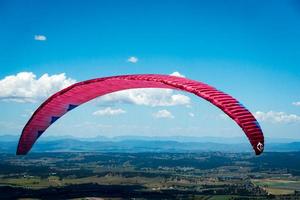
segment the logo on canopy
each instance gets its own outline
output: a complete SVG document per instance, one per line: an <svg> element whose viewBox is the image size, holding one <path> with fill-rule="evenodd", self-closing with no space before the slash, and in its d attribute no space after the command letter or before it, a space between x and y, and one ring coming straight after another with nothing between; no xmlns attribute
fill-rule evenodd
<svg viewBox="0 0 300 200"><path fill-rule="evenodd" d="M257 147L257 148L261 153L263 151L264 147L264 145L260 142L258 142Z"/></svg>

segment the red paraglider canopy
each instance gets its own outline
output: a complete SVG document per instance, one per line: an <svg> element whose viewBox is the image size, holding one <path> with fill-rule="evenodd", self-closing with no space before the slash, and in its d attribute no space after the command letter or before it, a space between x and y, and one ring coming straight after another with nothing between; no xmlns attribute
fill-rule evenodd
<svg viewBox="0 0 300 200"><path fill-rule="evenodd" d="M235 99L229 95L217 90L215 88L203 83L185 78L167 75L145 74L140 75L127 75L99 78L85 81L74 84L56 93L47 99L34 113L23 129L17 149L17 155L23 155L28 153L37 139L42 135L47 128L66 113L71 110L80 105L97 97L114 92L128 89L141 88L164 88L180 90L192 93L210 102L219 108L230 117L242 128L249 140L256 154L257 155L262 154L264 147L264 136L259 124L252 114L241 104Z"/></svg>

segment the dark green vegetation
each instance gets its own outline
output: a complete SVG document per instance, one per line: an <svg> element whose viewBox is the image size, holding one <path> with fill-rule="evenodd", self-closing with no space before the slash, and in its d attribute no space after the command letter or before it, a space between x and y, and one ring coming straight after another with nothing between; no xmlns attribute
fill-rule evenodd
<svg viewBox="0 0 300 200"><path fill-rule="evenodd" d="M32 153L26 156L16 156L12 154L0 154L0 198L14 199L23 197L30 198L66 199L92 197L115 198L164 199L282 199L299 199L298 192L300 188L300 152L276 153L266 153L261 156L257 157L250 153L235 153L203 152L201 153Z"/></svg>

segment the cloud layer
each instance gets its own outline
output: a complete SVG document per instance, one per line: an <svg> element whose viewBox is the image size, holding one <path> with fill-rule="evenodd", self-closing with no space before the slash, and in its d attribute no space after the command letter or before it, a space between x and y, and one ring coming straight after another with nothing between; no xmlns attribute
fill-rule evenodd
<svg viewBox="0 0 300 200"><path fill-rule="evenodd" d="M174 94L173 90L169 89L155 89L150 88L146 89L136 89L126 90L114 93L109 94L99 98L99 103L104 104L111 104L122 103L140 105L155 107L158 106L169 106L182 105L186 105L190 104L190 98L187 96L180 94Z"/></svg>
<svg viewBox="0 0 300 200"><path fill-rule="evenodd" d="M274 123L287 123L300 122L300 116L293 114L288 114L284 112L280 112L270 111L266 112L258 111L254 114L257 119L257 120L262 121Z"/></svg>
<svg viewBox="0 0 300 200"><path fill-rule="evenodd" d="M33 102L40 101L44 99L54 93L76 82L75 80L67 77L64 73L51 75L45 74L38 78L34 73L30 72L20 72L19 74L7 76L0 81L0 100L8 101L25 102ZM109 105L118 103L122 103L140 105L155 107L159 106L163 106L190 105L191 101L189 97L182 94L176 94L173 90L169 89L160 89L148 88L146 89L138 89L126 90L114 93L109 94L101 97L98 100L99 103ZM182 76L179 72L175 72L171 75Z"/></svg>
<svg viewBox="0 0 300 200"><path fill-rule="evenodd" d="M118 108L116 109L110 108L112 107L107 107L107 108L99 110L94 112L93 115L102 116L110 115L110 116L123 114L127 112L126 111L122 109Z"/></svg>
<svg viewBox="0 0 300 200"><path fill-rule="evenodd" d="M174 91L175 90L167 89L145 88L147 89L133 89L121 91L114 93L108 94L99 98L98 101L101 104L113 104L120 103L140 105L155 107L160 106L167 106L186 105L190 105L191 101L189 97L181 94L175 94ZM173 73L169 75L175 76L184 77L183 75L178 72L173 72Z"/></svg>
<svg viewBox="0 0 300 200"><path fill-rule="evenodd" d="M0 100L22 102L34 102L39 101L64 88L76 82L74 79L69 78L68 79L64 73L60 74L51 75L45 74L38 78L34 73L30 72L21 72L16 75L7 76L3 79L0 80Z"/></svg>
<svg viewBox="0 0 300 200"><path fill-rule="evenodd" d="M153 112L153 117L158 118L174 118L174 117L170 111L163 109L165 110L159 110L158 112L154 113Z"/></svg>

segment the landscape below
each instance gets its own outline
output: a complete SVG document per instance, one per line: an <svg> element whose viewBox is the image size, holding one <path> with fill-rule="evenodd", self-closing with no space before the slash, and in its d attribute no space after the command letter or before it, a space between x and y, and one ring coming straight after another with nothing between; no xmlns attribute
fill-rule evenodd
<svg viewBox="0 0 300 200"><path fill-rule="evenodd" d="M55 139L39 141L27 156L16 156L14 153L16 145L15 138L2 138L0 152L0 199L32 198L37 199L89 199L89 197L105 199L133 198L140 199L300 199L300 154L298 142L278 143L271 143L268 150L260 156L255 156L249 144L227 142L223 139L223 144L212 141L208 142L167 140L137 139L128 138L97 141L69 139Z"/></svg>

